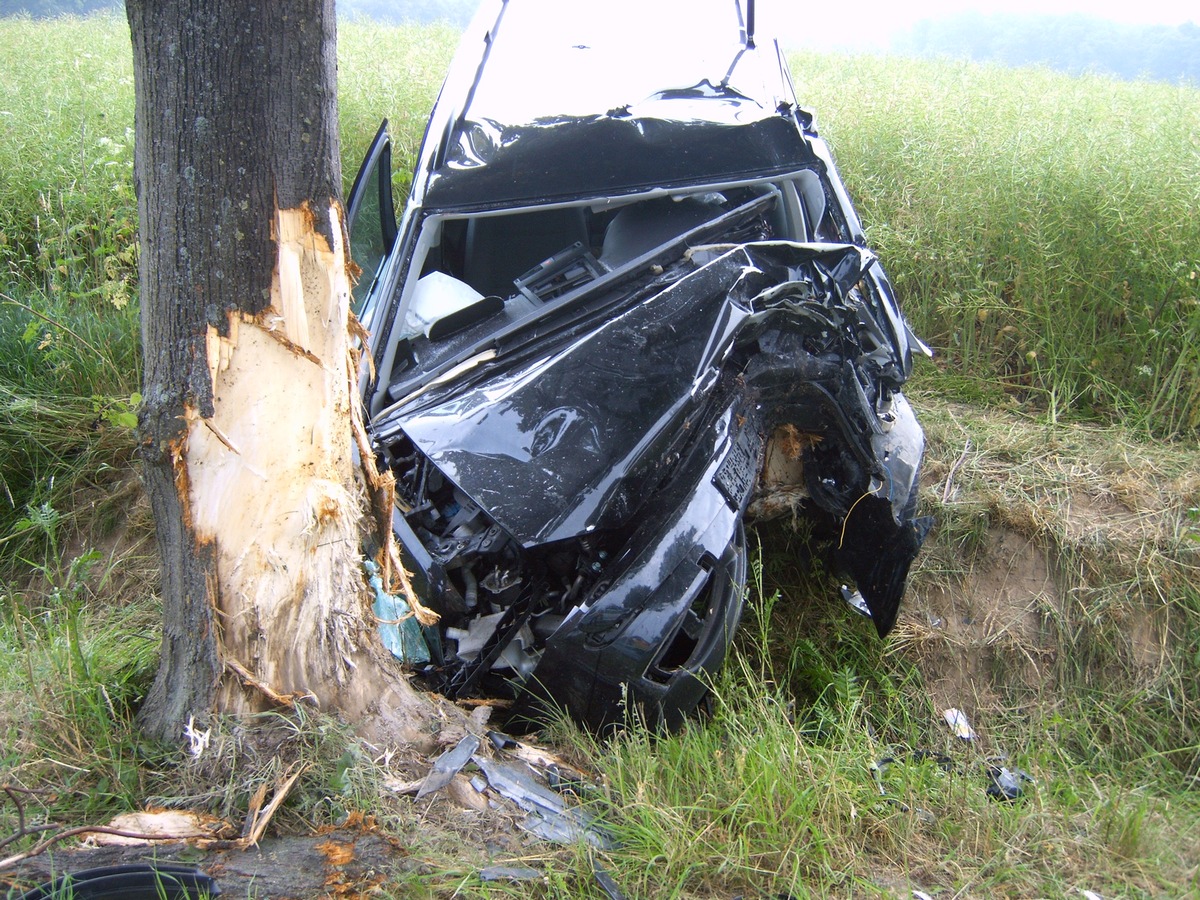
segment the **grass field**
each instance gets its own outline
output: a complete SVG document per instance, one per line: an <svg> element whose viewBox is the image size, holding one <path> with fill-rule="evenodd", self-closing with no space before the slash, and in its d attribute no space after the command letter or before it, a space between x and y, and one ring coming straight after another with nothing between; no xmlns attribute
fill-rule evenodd
<svg viewBox="0 0 1200 900"><path fill-rule="evenodd" d="M939 371L950 386L992 400L1005 396L1058 418L1113 420L1159 436L1195 434L1200 418L1200 206L1200 92L1194 89L1095 77L1067 78L1046 70L1012 70L961 63L869 58L831 64L828 58L799 56L794 66L801 95L826 125L868 228L868 236L886 261L918 332L940 351Z"/></svg>
<svg viewBox="0 0 1200 900"><path fill-rule="evenodd" d="M564 726L551 733L564 753L606 778L598 808L622 841L603 861L631 897L908 897L914 887L938 897L1200 897L1200 300L1200 91L947 63L803 53L793 60L798 90L821 124L909 316L938 356L918 367L910 394L930 438L921 504L940 521L917 565L899 629L885 645L843 608L804 535L784 526L761 530L755 586L738 650L718 684L712 721L656 740L633 728L605 743ZM244 811L256 782L240 757L200 772L140 740L130 717L157 664L155 548L132 454L139 377L130 51L121 20L0 21L0 580L0 783L44 791L27 811L39 821L91 822L147 802L190 802L222 816ZM291 722L289 751L313 765L277 825L299 830L365 811L403 838L423 866L394 875L383 896L496 896L514 889L479 883L469 862L485 850L435 832L410 801L380 792L388 768L331 723ZM344 178L349 183L379 120L389 118L402 171L410 164L456 37L449 30L348 25L341 30L340 69ZM595 896L588 853L530 848L526 862L545 870L544 896ZM1021 801L998 804L985 794L989 758L1031 774ZM949 705L968 710L979 737L970 744L953 739L940 716ZM0 806L0 843L16 826L12 804Z"/></svg>

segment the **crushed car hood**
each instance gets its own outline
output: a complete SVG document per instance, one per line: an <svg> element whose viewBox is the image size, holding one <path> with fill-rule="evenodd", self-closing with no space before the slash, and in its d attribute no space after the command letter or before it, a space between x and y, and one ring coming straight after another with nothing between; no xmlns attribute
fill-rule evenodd
<svg viewBox="0 0 1200 900"><path fill-rule="evenodd" d="M709 382L734 329L750 311L740 295L753 268L747 253L739 248L702 267L552 353L405 419L406 434L456 483L525 546L566 538L596 528L610 527L629 517L667 462L660 452L696 405L696 392Z"/></svg>
<svg viewBox="0 0 1200 900"><path fill-rule="evenodd" d="M871 253L855 245L767 243L696 249L675 268L656 276L641 293L628 287L629 305L588 328L544 340L542 352L523 352L519 364L506 365L503 355L472 376L444 387L439 397L411 402L392 419L432 462L512 537L527 547L630 524L645 501L669 478L694 425L734 377L738 393L754 398L755 449L777 423L799 421L801 406L809 429L828 431L828 417L858 408L859 418L840 425L865 474L900 487L882 500L883 513L902 518L924 444L889 449L868 402L855 396L856 370L900 367L908 347L882 314L851 301L852 290L875 260ZM837 327L889 336L890 343L849 361L839 354L807 353L788 347L784 383L758 341L786 320L786 332L811 332L828 343ZM881 620L890 627L900 597L892 586L887 600ZM746 501L747 483L730 500L737 507ZM884 459L905 470L895 474L875 461ZM830 512L845 513L840 498L831 498ZM751 482L759 461L746 459L745 465Z"/></svg>
<svg viewBox="0 0 1200 900"><path fill-rule="evenodd" d="M559 3L507 3L487 36L483 58L489 74L484 81L468 70L457 73L460 80L475 76L473 83L448 84L442 96L464 96L463 106L439 109L444 118L431 123L431 133L441 135L433 154L420 162L413 192L429 207L442 209L497 206L583 195L613 195L664 185L779 174L813 164L815 155L793 121L794 95L785 75L769 55L746 52L731 5L717 2L684 18L642 5L623 26L608 33L597 26L622 19L580 16L574 25L579 37L552 46L504 42L508 33L537 34L541 19L553 17L557 28L570 27ZM663 52L663 41L690 48L686 56ZM582 71L603 72L603 77L584 80L563 75Z"/></svg>

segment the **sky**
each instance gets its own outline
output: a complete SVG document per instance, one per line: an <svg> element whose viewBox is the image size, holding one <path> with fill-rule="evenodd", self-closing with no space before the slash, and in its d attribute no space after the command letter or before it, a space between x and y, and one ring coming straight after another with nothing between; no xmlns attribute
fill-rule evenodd
<svg viewBox="0 0 1200 900"><path fill-rule="evenodd" d="M884 47L896 32L906 30L921 19L942 17L970 10L987 14L1001 12L1020 14L1056 14L1083 13L1127 23L1178 25L1186 21L1200 22L1200 2L1175 0L956 0L827 0L823 2L808 0L757 0L756 15L762 27L779 35L783 43L790 46L826 46L876 48Z"/></svg>

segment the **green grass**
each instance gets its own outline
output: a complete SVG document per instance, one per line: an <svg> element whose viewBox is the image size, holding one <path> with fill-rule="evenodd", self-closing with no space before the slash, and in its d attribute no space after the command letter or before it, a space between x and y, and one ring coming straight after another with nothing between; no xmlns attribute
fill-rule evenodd
<svg viewBox="0 0 1200 900"><path fill-rule="evenodd" d="M0 86L0 310L0 540L11 540L30 509L48 501L66 511L80 473L94 473L106 466L127 466L132 443L130 404L141 382L136 293L136 208L132 186L132 74L127 31L120 19L100 19L37 23L27 20L4 20ZM18 537L6 548L28 550L28 541Z"/></svg>
<svg viewBox="0 0 1200 900"><path fill-rule="evenodd" d="M1084 635L1120 613L1132 619L1146 599L1127 584L1098 585L1078 598L1083 607L1063 616L1078 632L1048 637L1061 656L1042 684L1000 668L992 672L998 702L961 695L980 736L970 744L952 737L931 694L953 654L987 654L989 639L965 648L946 637L918 636L933 567L944 562L943 576L958 580L966 573L938 545L920 567L898 639L884 655L869 626L836 601L832 583L805 562L808 539L777 526L762 530L759 575L736 654L715 686L715 715L678 735L652 736L634 726L607 743L565 729L579 756L608 779L611 817L623 846L608 862L634 896L703 896L758 895L895 897L917 888L938 896L1070 896L1085 888L1106 897L1182 896L1198 889L1200 802L1196 794L1200 741L1194 656L1200 621L1194 588L1177 599L1175 630L1191 634L1192 646L1179 645L1156 678L1129 669L1116 636ZM1034 778L1017 802L1000 804L986 795L988 761L999 754ZM945 502L937 543L950 542L961 510ZM1009 487L1010 503L1034 500L1028 489L1049 484L1040 478ZM1044 532L1056 543L1067 544L1062 521L1048 513ZM1194 566L1196 554L1177 541L1177 564ZM875 781L870 766L885 756L896 759ZM1073 590L1085 579L1061 571L1064 587ZM1142 545L1114 538L1113 555ZM958 474L969 483L982 473L968 464ZM965 486L967 517L980 493ZM1153 594L1152 584L1138 583L1141 594ZM1194 467L1196 455L1174 464ZM934 447L934 464L948 460Z"/></svg>
<svg viewBox="0 0 1200 900"><path fill-rule="evenodd" d="M633 728L602 742L562 725L553 735L578 763L604 775L600 811L623 842L602 861L630 897L903 896L914 887L939 897L1032 896L1176 897L1200 894L1200 477L1200 379L1200 138L1200 93L1189 89L947 63L802 54L793 59L799 92L817 116L916 329L937 349L935 365L919 364L911 393L930 440L921 503L940 520L915 568L900 626L885 645L838 600L816 536L780 526L761 529L754 591L736 652L715 686L713 718L668 737ZM523 896L523 887L479 885L470 829L431 832L409 800L384 797L388 760L327 719L301 715L225 727L211 761L196 767L142 745L130 716L155 668L157 603L150 523L131 474L139 376L130 53L122 19L75 21L2 21L0 29L0 531L0 780L43 791L26 811L40 821L90 822L145 802L192 803L237 821L256 786L274 782L287 762L310 767L277 825L299 830L370 812L422 861L386 888L396 896ZM351 25L340 27L341 127L347 186L381 118L389 117L400 174L411 166L456 36L449 30ZM529 849L547 877L542 896L596 896L588 852ZM1036 778L1016 804L986 797L985 758L1000 752ZM980 737L969 746L952 739L940 716L950 704L968 711ZM0 807L0 841L14 826L12 806ZM876 783L870 764L889 754L894 762ZM912 750L946 754L945 769Z"/></svg>
<svg viewBox="0 0 1200 900"><path fill-rule="evenodd" d="M1128 423L1160 435L1195 434L1200 422L1200 222L1200 90L1096 77L1070 77L1039 69L1012 70L964 63L879 57L841 58L812 53L793 57L801 101L817 110L866 225L869 239L884 260L918 332L939 351L938 369L949 379L983 383L985 396L1001 392L1027 400L1054 418L1083 418Z"/></svg>
<svg viewBox="0 0 1200 900"><path fill-rule="evenodd" d="M447 26L401 26L385 28L355 23L339 23L339 101L344 187L348 194L358 168L381 121L386 117L393 140L393 167L397 182L396 200L402 202L425 128L425 124L458 40L458 33Z"/></svg>
<svg viewBox="0 0 1200 900"><path fill-rule="evenodd" d="M95 551L85 551L59 567L53 560L36 570L35 593L27 594L7 589L0 596L0 655L6 666L0 682L0 698L4 711L0 718L0 781L35 791L35 818L76 820L109 813L113 809L136 808L144 792L145 779L133 713L157 666L158 643L154 605L125 604L113 609L96 602L122 564ZM0 809L0 822L11 826L13 809Z"/></svg>

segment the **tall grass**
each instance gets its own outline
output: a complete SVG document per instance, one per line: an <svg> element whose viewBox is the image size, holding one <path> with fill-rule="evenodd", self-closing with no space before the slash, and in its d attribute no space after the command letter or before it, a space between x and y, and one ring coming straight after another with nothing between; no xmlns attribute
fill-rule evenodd
<svg viewBox="0 0 1200 900"><path fill-rule="evenodd" d="M102 18L48 22L4 20L0 45L0 229L0 455L0 540L16 540L7 550L28 542L13 535L32 507L48 502L66 511L65 499L82 471L93 471L127 458L132 444L132 410L140 378L136 291L136 209L132 186L132 73L127 31L121 19Z"/></svg>
<svg viewBox="0 0 1200 900"><path fill-rule="evenodd" d="M887 896L911 887L969 896L1177 896L1199 891L1196 786L1200 771L1200 594L1196 579L1200 524L1200 460L1186 441L1165 448L1134 439L1114 421L1154 435L1193 435L1200 424L1200 219L1200 100L1195 90L975 66L807 54L794 58L800 96L817 110L860 210L917 328L938 349L937 370L919 368L913 386L930 439L923 504L941 520L919 563L897 637L882 648L867 622L847 616L807 534L764 530L758 582L734 662L715 685L713 719L669 738L632 729L606 743L572 732L577 751L611 779L605 810L624 843L605 863L633 896ZM103 488L129 474L139 378L130 52L122 19L0 22L0 486L0 769L60 790L46 816L89 815L138 802L151 780L128 716L154 666L153 609L145 579L123 588L118 561L90 551L73 513L116 520ZM456 38L449 29L341 26L340 61L344 179L348 186L380 118L390 118L401 188ZM990 627L971 639L933 622L933 600L965 597L997 529L1034 540L1049 562L1054 590L1028 599L1029 633ZM968 662L990 696L966 696L984 739L971 747L955 743L942 724L932 674ZM1037 779L1019 804L998 804L985 797L985 755L1001 750ZM979 406L960 413L944 396L1018 405L1041 423L1021 428ZM589 883L591 862L583 856L548 874L552 885ZM887 754L898 760L876 779L869 765ZM314 788L316 807L348 810ZM950 771L912 750L945 753ZM1109 423L1102 428L1062 424L1079 417Z"/></svg>
<svg viewBox="0 0 1200 900"><path fill-rule="evenodd" d="M339 104L344 184L347 193L379 123L386 117L393 142L393 163L397 202L403 201L428 116L458 41L458 32L450 26L406 26L384 27L354 22L339 23Z"/></svg>
<svg viewBox="0 0 1200 900"><path fill-rule="evenodd" d="M112 561L92 550L44 573L52 590L37 601L17 593L0 592L0 658L7 664L0 685L4 711L0 718L0 769L6 782L41 792L36 795L40 814L57 820L101 815L113 809L136 808L143 794L145 758L138 759L139 736L132 716L156 668L158 647L153 608L133 605L114 610L96 606L93 592L104 590ZM0 833L13 831L12 808L0 808Z"/></svg>
<svg viewBox="0 0 1200 900"><path fill-rule="evenodd" d="M889 268L917 329L939 351L938 369L970 389L1031 399L1054 418L1086 417L1128 423L1162 435L1194 434L1200 423L1200 219L1200 91L1190 88L943 61L802 54L793 59L799 94L824 123L874 244Z"/></svg>
<svg viewBox="0 0 1200 900"><path fill-rule="evenodd" d="M129 277L137 261L129 255L137 229L131 184L133 83L127 28L119 18L102 17L83 20L63 18L52 23L5 19L0 88L0 254L8 278L58 299L126 306L133 297Z"/></svg>

